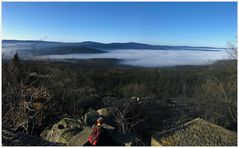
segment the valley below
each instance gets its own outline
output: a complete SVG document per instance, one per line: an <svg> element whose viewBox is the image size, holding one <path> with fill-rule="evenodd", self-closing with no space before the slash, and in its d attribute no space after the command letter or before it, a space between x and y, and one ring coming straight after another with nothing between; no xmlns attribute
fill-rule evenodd
<svg viewBox="0 0 239 148"><path fill-rule="evenodd" d="M218 60L224 60L229 58L226 48L204 47L178 46L172 46L152 45L136 43L114 43L106 44L94 42L65 43L57 42L33 41L17 41L7 40L3 42L3 59L7 60L12 58L15 53L17 52L20 58L25 60L52 61L59 61L70 62L78 60L91 59L114 59L121 60L117 63L119 64L131 66L150 67L160 67L182 65L201 65L210 64Z"/></svg>

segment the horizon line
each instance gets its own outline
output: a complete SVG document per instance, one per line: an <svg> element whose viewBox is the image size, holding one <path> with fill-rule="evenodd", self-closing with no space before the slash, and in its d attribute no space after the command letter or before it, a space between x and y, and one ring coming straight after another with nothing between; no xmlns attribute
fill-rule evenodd
<svg viewBox="0 0 239 148"><path fill-rule="evenodd" d="M153 44L138 42L132 42L134 41L126 42L107 42L109 43L94 41L89 40L85 41L74 41L76 42L68 41L70 42L65 41L61 41L47 40L39 40L41 39L37 40L25 39L24 40L16 39L1 39L2 41L6 40L5 41L7 40L12 41L25 41L25 42L29 41L33 41L48 42L66 43L76 43L91 42L99 43L104 44L109 44L118 43L122 44L131 43L144 44L154 46L172 46L176 47L174 46L183 47L189 47L204 48L214 48L223 49L227 49L226 47L222 47L208 46L199 46L183 45L167 45L157 44Z"/></svg>

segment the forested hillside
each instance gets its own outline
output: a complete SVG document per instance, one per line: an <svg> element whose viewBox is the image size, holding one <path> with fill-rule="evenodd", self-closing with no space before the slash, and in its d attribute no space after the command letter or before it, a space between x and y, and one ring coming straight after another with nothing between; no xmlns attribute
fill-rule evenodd
<svg viewBox="0 0 239 148"><path fill-rule="evenodd" d="M161 131L174 126L180 123L199 117L233 131L237 131L237 65L235 60L223 61L219 61L211 65L197 66L180 66L160 68L151 68L131 67L108 64L106 62L96 61L93 65L91 60L77 63L21 61L16 54L14 58L11 62L3 62L2 76L2 104L3 110L2 115L3 119L2 121L3 129L12 129L24 132L31 135L40 136L43 130L51 128L53 124L57 122L64 117L78 119L87 112L110 106L115 108L114 112L125 111L125 117L129 120L120 122L115 120L111 121L116 125L116 131L125 133L135 135L142 141L140 145L149 145L150 136L156 131ZM118 114L114 114L116 119ZM135 125L129 128L131 124Z"/></svg>

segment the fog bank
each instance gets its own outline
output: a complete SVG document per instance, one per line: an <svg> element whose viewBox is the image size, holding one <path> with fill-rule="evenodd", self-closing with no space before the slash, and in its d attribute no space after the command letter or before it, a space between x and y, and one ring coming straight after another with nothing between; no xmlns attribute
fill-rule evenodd
<svg viewBox="0 0 239 148"><path fill-rule="evenodd" d="M198 65L205 64L216 61L217 60L225 59L229 58L225 50L213 51L207 51L179 50L113 50L106 53L94 54L75 54L57 55L53 55L39 56L35 57L35 59L46 60L46 59L55 60L78 59L82 59L101 58L111 58L122 59L121 65L122 64L135 66L152 67L170 66L181 65Z"/></svg>

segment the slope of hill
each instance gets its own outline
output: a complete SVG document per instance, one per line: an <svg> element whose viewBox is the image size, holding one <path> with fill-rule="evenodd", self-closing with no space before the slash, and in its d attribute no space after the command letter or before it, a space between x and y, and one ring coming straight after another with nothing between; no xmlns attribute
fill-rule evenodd
<svg viewBox="0 0 239 148"><path fill-rule="evenodd" d="M59 47L60 46L65 46L84 47L100 49L146 49L165 50L216 50L223 49L225 48L207 47L202 47L184 46L177 46L159 45L154 45L139 43L134 42L122 43L103 43L88 41L82 42L68 43L60 42L42 41L32 41L10 40L2 40L3 46L4 46L8 44L37 44L38 46L47 45L51 46L54 45Z"/></svg>

